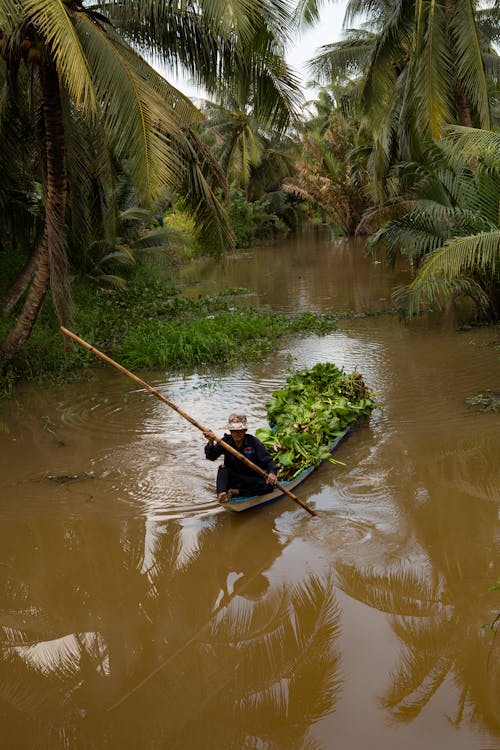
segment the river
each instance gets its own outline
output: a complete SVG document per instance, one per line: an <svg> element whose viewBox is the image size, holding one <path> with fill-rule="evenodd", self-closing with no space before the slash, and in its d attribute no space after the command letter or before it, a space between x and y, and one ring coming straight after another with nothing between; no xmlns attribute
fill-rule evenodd
<svg viewBox="0 0 500 750"><path fill-rule="evenodd" d="M369 422L356 429L335 454L343 465L324 464L296 493L319 513L314 519L287 499L246 514L231 515L214 502L215 465L202 459L204 437L178 414L110 368L97 368L90 380L61 386L20 388L14 399L1 405L0 601L2 634L0 650L0 721L3 748L238 750L401 750L498 750L500 746L500 640L486 627L500 610L500 592L491 589L500 575L499 416L467 405L469 396L499 387L498 328L456 330L438 316L406 324L386 310L392 287L407 280L405 270L392 271L364 255L362 242L336 240L318 232L238 254L223 266L201 261L178 279L188 295L207 294L243 286L250 291L243 304L267 304L280 311L356 312L329 335L296 336L264 359L228 372L202 370L173 376L158 371L140 374L185 411L221 435L229 412L246 411L251 430L264 425L266 403L291 370L325 360L361 373L379 402Z"/></svg>

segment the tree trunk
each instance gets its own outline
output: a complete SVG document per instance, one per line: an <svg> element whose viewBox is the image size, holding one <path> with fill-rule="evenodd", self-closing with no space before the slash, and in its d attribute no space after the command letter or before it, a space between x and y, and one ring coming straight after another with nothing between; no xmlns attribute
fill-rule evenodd
<svg viewBox="0 0 500 750"><path fill-rule="evenodd" d="M6 338L0 345L0 351L5 360L10 360L18 353L29 336L37 319L46 294L50 286L53 296L55 309L60 322L64 322L64 304L66 296L67 262L64 238L64 225L67 194L67 175L62 106L57 73L54 67L49 63L40 65L39 74L42 91L42 104L45 129L45 148L46 184L44 184L45 198L45 220L43 238L36 252L37 258L36 269L20 316Z"/></svg>
<svg viewBox="0 0 500 750"><path fill-rule="evenodd" d="M0 299L0 310L1 314L6 315L10 312L19 299L25 292L33 278L36 270L37 262L41 246L41 243L32 253L20 274L16 278Z"/></svg>
<svg viewBox="0 0 500 750"><path fill-rule="evenodd" d="M39 313L49 287L50 279L46 234L45 232L40 247L35 253L38 257L36 268L25 303L16 323L0 346L0 351L4 360L10 360L18 353L29 336Z"/></svg>
<svg viewBox="0 0 500 750"><path fill-rule="evenodd" d="M458 123L463 126L469 127L473 127L473 123L469 104L466 100L462 91L455 89L455 94L454 94L457 111L457 115Z"/></svg>
<svg viewBox="0 0 500 750"><path fill-rule="evenodd" d="M458 124L467 127L473 127L472 115L471 114L470 105L463 90L457 85L454 89L453 95L455 102ZM457 12L457 0L445 0L444 4L446 16L449 22Z"/></svg>

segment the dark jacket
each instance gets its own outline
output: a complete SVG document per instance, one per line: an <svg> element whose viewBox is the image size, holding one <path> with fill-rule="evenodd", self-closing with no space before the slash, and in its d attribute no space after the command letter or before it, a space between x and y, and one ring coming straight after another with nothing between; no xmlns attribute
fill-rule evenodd
<svg viewBox="0 0 500 750"><path fill-rule="evenodd" d="M237 449L233 438L228 433L223 436L223 441L237 450L254 463L267 472L276 474L276 466L271 456L264 445L254 436L246 433L241 448ZM230 472L242 475L255 476L255 471L228 451L222 448L218 443L214 443L211 447L208 443L205 447L205 454L207 459L213 461L224 454L224 464Z"/></svg>

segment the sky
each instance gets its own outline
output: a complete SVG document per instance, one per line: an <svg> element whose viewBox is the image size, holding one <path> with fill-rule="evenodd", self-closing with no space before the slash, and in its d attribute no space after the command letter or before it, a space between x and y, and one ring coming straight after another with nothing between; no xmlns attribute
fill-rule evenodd
<svg viewBox="0 0 500 750"><path fill-rule="evenodd" d="M305 67L305 62L314 56L320 46L342 39L342 26L347 0L331 0L326 2L325 6L321 12L319 21L314 27L302 33L294 45L290 47L286 56L287 61L296 71L307 99L312 95L307 93L305 85L308 79ZM163 68L156 68L173 84L187 95L194 98L203 94L187 79L182 77L177 78Z"/></svg>
<svg viewBox="0 0 500 750"><path fill-rule="evenodd" d="M295 68L299 74L304 88L309 76L306 72L305 67L306 62L317 54L319 47L342 39L342 26L347 0L330 0L321 11L319 22L312 28L302 34L294 46L289 49L286 57L289 64Z"/></svg>

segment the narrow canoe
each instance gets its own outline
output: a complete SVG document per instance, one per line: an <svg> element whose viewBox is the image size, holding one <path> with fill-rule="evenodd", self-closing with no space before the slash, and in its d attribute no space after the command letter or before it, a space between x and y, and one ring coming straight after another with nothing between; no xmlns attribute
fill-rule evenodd
<svg viewBox="0 0 500 750"><path fill-rule="evenodd" d="M287 495L279 488L264 494L248 497L244 497L236 496L222 505L226 510L234 512L240 512L272 502L286 496ZM316 470L318 467L312 465L306 468L293 479L281 482L281 485L289 491L292 491ZM351 432L355 428L355 424L348 427L341 433L336 438L328 447L330 453L333 453Z"/></svg>

